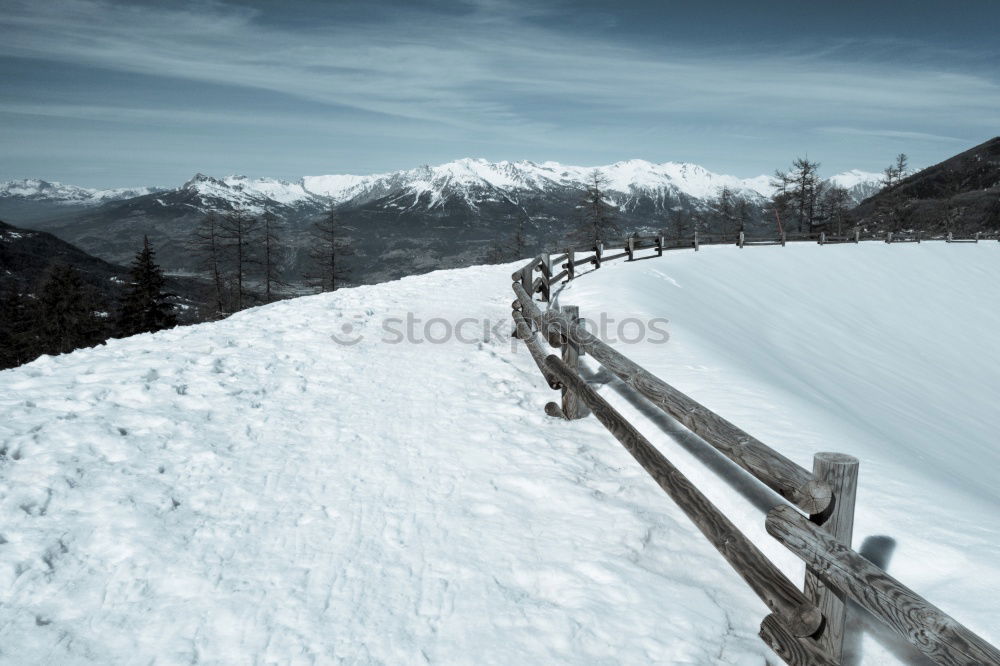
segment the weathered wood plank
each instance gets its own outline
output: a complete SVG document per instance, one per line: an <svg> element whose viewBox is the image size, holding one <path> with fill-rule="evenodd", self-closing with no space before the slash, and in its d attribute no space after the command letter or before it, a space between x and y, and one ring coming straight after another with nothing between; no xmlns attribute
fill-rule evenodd
<svg viewBox="0 0 1000 666"><path fill-rule="evenodd" d="M576 392L572 391L564 383L562 391L562 402L561 409L566 419L572 420L586 417L589 413L586 403ZM563 339L561 349L562 361L567 367L572 369L574 373L578 373L580 351L578 345L567 339ZM579 321L579 310L578 306L563 305L560 310L574 322Z"/></svg>
<svg viewBox="0 0 1000 666"><path fill-rule="evenodd" d="M839 666L839 660L831 660L811 638L800 638L793 635L784 628L779 619L772 615L767 615L760 625L759 637L784 661L791 666Z"/></svg>
<svg viewBox="0 0 1000 666"><path fill-rule="evenodd" d="M534 257L526 264L512 274L511 281L517 281L521 280L524 273L530 274L541 261L540 257Z"/></svg>
<svg viewBox="0 0 1000 666"><path fill-rule="evenodd" d="M790 506L777 506L769 512L766 521L767 532L800 557L827 585L840 589L871 613L896 631L921 652L939 664L969 666L1000 665L1000 650L991 645L913 591L809 521Z"/></svg>
<svg viewBox="0 0 1000 666"><path fill-rule="evenodd" d="M829 483L833 491L833 501L823 512L810 516L810 520L850 549L852 540L859 462L856 458L839 453L823 452L814 455L813 476ZM804 590L807 597L819 607L825 618L824 625L815 639L820 649L835 661L841 661L842 655L847 606L844 593L838 589L829 587L807 566Z"/></svg>
<svg viewBox="0 0 1000 666"><path fill-rule="evenodd" d="M527 294L515 283L514 288L527 318L533 320L541 331L555 330L562 336L573 340L605 367L653 403L779 494L811 514L822 512L830 504L832 492L828 484L813 477L811 473L649 372L612 348L581 326L574 325L557 311L551 310L543 315L537 307L529 308L530 300L525 301Z"/></svg>
<svg viewBox="0 0 1000 666"><path fill-rule="evenodd" d="M564 270L554 275L550 280L550 285L555 284L559 282L568 275L568 270Z"/></svg>
<svg viewBox="0 0 1000 666"><path fill-rule="evenodd" d="M734 569L795 636L809 636L818 629L822 621L822 614L787 577L771 562L710 501L640 433L558 357L550 354L546 360L546 365L562 385L579 395L597 418L618 440L692 521Z"/></svg>
<svg viewBox="0 0 1000 666"><path fill-rule="evenodd" d="M528 322L519 311L515 310L511 313L516 327L517 338L524 342L532 357L551 389L559 389L561 386L553 374L547 367L545 363L546 354L541 348L535 333Z"/></svg>

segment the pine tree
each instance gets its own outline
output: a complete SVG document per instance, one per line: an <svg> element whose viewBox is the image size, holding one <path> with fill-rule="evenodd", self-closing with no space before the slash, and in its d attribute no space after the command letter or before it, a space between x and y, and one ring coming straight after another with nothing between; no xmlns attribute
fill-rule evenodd
<svg viewBox="0 0 1000 666"><path fill-rule="evenodd" d="M331 207L322 219L315 223L312 230L313 244L310 251L311 270L308 276L310 283L322 292L334 291L350 277L350 272L344 264L343 258L354 254L351 239L346 233L352 229L342 224L335 208Z"/></svg>
<svg viewBox="0 0 1000 666"><path fill-rule="evenodd" d="M116 328L117 334L123 337L148 332L153 332L175 326L177 322L173 310L173 306L168 300L171 295L164 292L165 279L162 270L155 262L155 253L149 242L148 237L144 237L143 247L137 254L130 267L130 284L123 297Z"/></svg>
<svg viewBox="0 0 1000 666"><path fill-rule="evenodd" d="M30 361L38 355L34 348L28 305L23 298L15 281L9 280L0 291L0 369L14 367Z"/></svg>
<svg viewBox="0 0 1000 666"><path fill-rule="evenodd" d="M72 266L56 265L51 268L45 281L38 290L37 299L31 310L31 325L29 331L30 343L37 354L54 354L67 353L81 347L92 346L106 339L106 327L98 311L105 312L92 291L86 288L78 272Z"/></svg>

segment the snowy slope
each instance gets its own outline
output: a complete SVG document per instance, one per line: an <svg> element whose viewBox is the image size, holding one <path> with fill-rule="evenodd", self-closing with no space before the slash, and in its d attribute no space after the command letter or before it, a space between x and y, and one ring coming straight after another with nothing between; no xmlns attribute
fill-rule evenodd
<svg viewBox="0 0 1000 666"><path fill-rule="evenodd" d="M546 418L541 407L552 397L524 349L508 341L511 265L446 271L253 309L221 322L141 336L0 372L0 574L0 664L349 663L575 663L776 664L755 632L766 609L619 445L592 419L569 423ZM856 547L873 534L889 535L898 541L889 570L996 643L1000 612L993 598L1000 582L996 491L987 484L996 468L997 411L984 408L997 388L997 246L870 246L705 249L635 264L613 264L579 280L560 296L590 317L668 316L672 337L668 345L623 345L625 352L806 466L815 450L840 450L863 458ZM641 415L642 428L797 580L802 568L761 529L768 497L756 487L751 504ZM496 335L466 321L461 340L430 345L423 324L433 318L501 321ZM416 341L390 345L384 325L398 331L409 310L418 320ZM896 663L878 643L865 639L865 663ZM611 381L600 391L631 413ZM428 331L437 339L445 332L440 321Z"/></svg>

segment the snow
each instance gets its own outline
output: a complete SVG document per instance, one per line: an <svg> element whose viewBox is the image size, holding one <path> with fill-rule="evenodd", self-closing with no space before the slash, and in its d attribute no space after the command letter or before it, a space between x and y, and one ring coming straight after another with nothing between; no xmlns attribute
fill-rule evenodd
<svg viewBox="0 0 1000 666"><path fill-rule="evenodd" d="M395 189L404 189L413 204L426 197L431 206L442 204L450 195L456 194L470 201L482 200L484 190L494 190L515 195L522 192L536 192L555 187L585 188L595 170L603 176L609 191L624 194L668 190L703 199L715 196L721 186L728 186L748 196L754 197L769 196L771 189L768 176L745 179L711 173L698 165L670 162L656 164L641 160L630 160L604 166L590 167L564 165L554 162L535 163L528 161L508 162L490 162L481 158L465 158L435 166L424 166L411 170L368 176L336 175L303 178L304 190L342 202L377 192L386 193Z"/></svg>
<svg viewBox="0 0 1000 666"><path fill-rule="evenodd" d="M848 171L842 172L830 177L828 180L837 186L849 189L859 185L881 185L884 175L881 173L868 172L856 169L853 169Z"/></svg>
<svg viewBox="0 0 1000 666"><path fill-rule="evenodd" d="M553 397L523 347L508 340L511 265L446 271L255 308L218 322L125 339L0 372L0 590L0 663L119 664L146 663L573 663L758 664L778 662L755 634L766 609L616 441L592 418L570 423L543 416L542 405ZM888 570L988 639L1000 641L998 492L992 482L1000 455L993 445L1000 417L989 403L997 390L1000 244L871 245L707 248L634 264L613 263L576 281L558 296L590 318L667 316L671 338L665 345L616 343L625 353L803 465L822 449L855 454L862 460L855 547L877 534L896 539ZM605 378L594 381L797 582L803 567L762 531L768 493L742 479L742 494L711 471L678 425L668 437ZM864 664L910 663L906 653L865 637ZM411 342L391 343L409 313L418 320ZM462 337L439 344L445 323L463 323Z"/></svg>
<svg viewBox="0 0 1000 666"><path fill-rule="evenodd" d="M40 200L49 200L60 204L97 205L110 201L131 198L157 192L161 188L151 187L119 188L100 190L35 179L24 179L0 182L0 199L9 198Z"/></svg>
<svg viewBox="0 0 1000 666"><path fill-rule="evenodd" d="M554 187L585 188L595 170L605 179L609 192L627 197L642 193L656 195L667 192L705 200L715 196L723 186L752 199L768 198L773 192L769 175L746 178L714 173L698 165L678 162L656 163L635 159L602 166L574 166L551 162L509 161L491 162L481 158L465 158L435 166L425 165L414 169L367 175L336 174L304 177L295 182L271 178L251 178L239 175L216 178L199 173L182 186L204 197L227 200L257 212L273 202L284 205L338 203L375 198L402 191L411 206L424 199L433 206L442 204L451 196L460 196L471 203L497 197L487 191L494 190L504 197L526 192L541 192ZM158 188L125 188L113 190L95 190L37 180L0 182L0 196L52 200L59 203L96 204L162 191ZM879 181L882 175L853 170L832 176L831 181L849 189L860 187L855 198L860 202Z"/></svg>

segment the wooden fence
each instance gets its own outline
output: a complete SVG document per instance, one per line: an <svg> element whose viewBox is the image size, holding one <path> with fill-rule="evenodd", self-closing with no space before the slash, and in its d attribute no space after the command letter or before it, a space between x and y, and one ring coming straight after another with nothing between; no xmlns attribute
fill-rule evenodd
<svg viewBox="0 0 1000 666"><path fill-rule="evenodd" d="M771 238L751 238L742 233L730 237L694 235L690 238L630 237L612 249L601 244L585 249L568 248L559 254L540 254L512 275L515 297L512 305L516 336L524 343L551 389L562 391L561 402L549 402L544 410L551 416L573 419L593 414L647 471L772 612L761 622L759 635L786 663L798 666L841 664L848 598L861 606L938 664L1000 666L1000 651L851 549L859 460L839 453L816 453L811 471L805 469L624 356L582 326L577 307L551 304L554 288L577 277L582 266L598 269L606 262L622 258L632 261L662 256L665 251L684 248L698 250L701 244L772 245L809 241L823 244L871 241L898 242L976 242L1000 239L995 233L963 237L892 233L876 236L855 233L845 236L821 234L786 234ZM806 577L801 589L779 570L688 478L668 461L623 415L610 405L579 375L578 358L587 353L634 390L789 502L774 507L766 516L766 531L806 563ZM544 346L560 349L560 356L545 352ZM543 312L535 296L548 305Z"/></svg>

